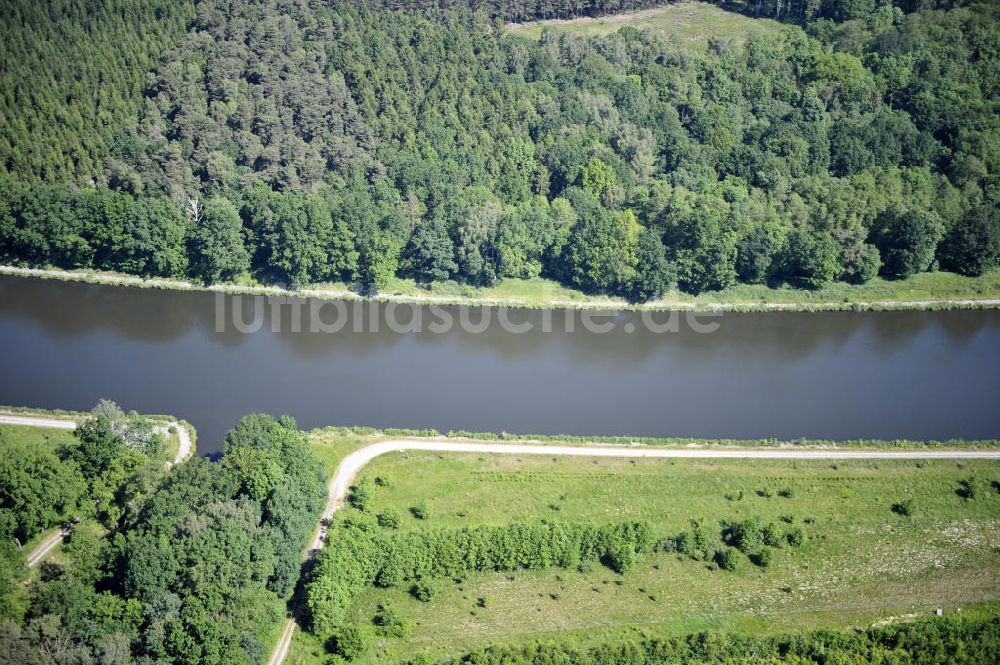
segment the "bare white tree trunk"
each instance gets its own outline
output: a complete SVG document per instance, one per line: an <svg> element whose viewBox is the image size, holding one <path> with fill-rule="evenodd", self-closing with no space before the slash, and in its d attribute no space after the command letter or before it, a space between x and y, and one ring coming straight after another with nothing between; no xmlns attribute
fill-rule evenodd
<svg viewBox="0 0 1000 665"><path fill-rule="evenodd" d="M188 206L186 210L186 213L192 223L197 224L202 220L203 208L197 196L194 197L188 199Z"/></svg>

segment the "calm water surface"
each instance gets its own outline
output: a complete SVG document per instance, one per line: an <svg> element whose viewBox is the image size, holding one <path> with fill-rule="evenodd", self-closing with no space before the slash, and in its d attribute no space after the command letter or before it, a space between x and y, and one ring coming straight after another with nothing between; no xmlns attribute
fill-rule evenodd
<svg viewBox="0 0 1000 665"><path fill-rule="evenodd" d="M199 451L218 451L224 432L244 414L255 411L294 415L302 427L343 424L534 433L606 434L722 438L997 438L1000 428L1000 312L799 313L725 314L713 334L697 334L682 324L680 333L657 334L644 329L637 314L619 313L612 333L565 332L564 313L552 313L554 332L540 333L542 311L518 311L510 318L536 324L533 333L513 334L494 324L478 335L456 328L448 333L353 332L351 322L339 333L292 332L288 315L277 334L267 325L255 333L216 332L216 296L0 276L0 404L87 410L102 396L141 412L169 413L191 421L199 431ZM250 321L250 298L241 303Z"/></svg>

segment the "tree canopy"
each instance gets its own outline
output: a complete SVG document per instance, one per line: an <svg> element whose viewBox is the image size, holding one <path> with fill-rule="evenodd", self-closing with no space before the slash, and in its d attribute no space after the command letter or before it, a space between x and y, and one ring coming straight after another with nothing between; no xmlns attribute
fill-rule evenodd
<svg viewBox="0 0 1000 665"><path fill-rule="evenodd" d="M365 293L385 288L398 273L425 283L450 280L485 286L506 278L550 277L587 291L649 300L674 285L691 293L724 288L741 281L816 288L834 280L862 283L878 274L894 279L937 267L976 275L997 266L998 206L997 5L969 0L913 3L882 0L768 0L725 7L789 23L778 35L713 36L706 52L692 50L676 39L629 27L599 38L545 30L537 42L505 29L501 21L600 14L655 5L651 0L509 3L412 1L312 4L291 0L209 0L180 4L103 0L87 15L61 2L44 12L29 2L8 3L0 114L7 118L0 136L0 261L218 281L252 278L295 286L333 280L355 283Z"/></svg>
<svg viewBox="0 0 1000 665"><path fill-rule="evenodd" d="M162 450L146 444L136 416L125 415L114 403L102 402L76 433L79 443L54 452L13 445L0 462L0 619L0 660L14 653L21 663L122 663L247 664L261 661L266 651L261 628L277 624L299 576L303 551L326 499L325 473L292 419L248 415L227 436L225 453L218 463L196 457L175 467L165 476ZM85 518L71 530L56 562L43 563L43 574L30 585L26 603L16 603L11 592L24 576L24 557L13 538L24 540L71 517Z"/></svg>

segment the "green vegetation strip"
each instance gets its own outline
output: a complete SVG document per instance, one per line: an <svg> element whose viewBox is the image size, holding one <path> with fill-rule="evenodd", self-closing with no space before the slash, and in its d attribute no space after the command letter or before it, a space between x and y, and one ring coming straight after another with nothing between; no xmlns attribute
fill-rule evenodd
<svg viewBox="0 0 1000 665"><path fill-rule="evenodd" d="M493 441L516 443L640 445L672 447L740 447L849 448L898 449L973 448L1000 448L1000 439L930 441L861 439L835 441L810 439L785 440L781 439L709 439L654 437L551 435L471 432L459 430L442 433L432 429L378 428L359 426L330 426L312 431L315 438L328 434L330 439L356 437L358 441L403 438L442 438L458 440Z"/></svg>
<svg viewBox="0 0 1000 665"><path fill-rule="evenodd" d="M339 517L311 583L324 590L308 600L330 620L315 634L297 633L289 663L316 663L346 644L363 644L361 663L402 662L415 656L433 662L490 645L511 657L541 640L577 654L603 642L674 638L699 627L761 634L870 624L887 617L930 613L936 607L973 609L1000 596L993 571L1000 562L994 544L1000 543L1000 465L993 461L897 460L800 461L796 460L621 460L409 451L376 458L357 478L351 508ZM609 549L579 559L548 547L572 545L574 538L539 537L626 524L637 524L643 536L625 567ZM365 430L326 430L312 432L313 445L354 447L380 438ZM352 552L367 570L346 587L340 583L339 552ZM466 562L452 568L434 568L450 556ZM327 607L322 597L331 591L342 599ZM515 552L514 566L494 563Z"/></svg>

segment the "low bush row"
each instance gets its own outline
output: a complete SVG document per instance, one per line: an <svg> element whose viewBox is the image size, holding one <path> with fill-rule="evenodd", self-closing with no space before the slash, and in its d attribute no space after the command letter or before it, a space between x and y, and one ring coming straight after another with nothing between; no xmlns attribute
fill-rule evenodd
<svg viewBox="0 0 1000 665"><path fill-rule="evenodd" d="M319 554L307 585L306 606L312 630L321 635L329 634L342 623L345 613L358 593L367 585L389 587L426 579L461 576L470 572L505 571L554 567L575 568L583 562L601 561L620 574L630 571L643 555L652 551L655 542L650 525L643 522L627 522L598 526L545 522L528 522L497 526L403 532L379 529L368 520L349 517L330 532L330 544Z"/></svg>
<svg viewBox="0 0 1000 665"><path fill-rule="evenodd" d="M584 649L567 644L546 644L517 647L488 647L462 656L440 661L435 665L674 665L754 663L760 665L775 665L779 663L857 665L872 663L896 663L993 665L1000 650L1000 617L987 620L959 619L948 617L882 626L862 631L844 632L828 630L774 637L740 636L705 632L669 639L630 640ZM408 660L406 665L428 665L433 662L423 656Z"/></svg>

